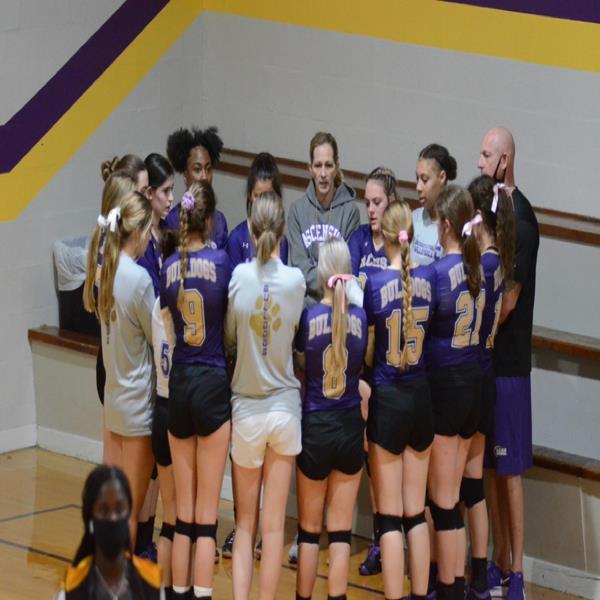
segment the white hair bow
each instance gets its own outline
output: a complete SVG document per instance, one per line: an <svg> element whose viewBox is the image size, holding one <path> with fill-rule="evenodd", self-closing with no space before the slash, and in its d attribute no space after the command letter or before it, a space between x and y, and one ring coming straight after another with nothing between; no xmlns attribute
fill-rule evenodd
<svg viewBox="0 0 600 600"><path fill-rule="evenodd" d="M477 224L482 222L482 219L481 214L478 213L474 218L464 224L462 231L462 235L467 237L471 235L473 226Z"/></svg>
<svg viewBox="0 0 600 600"><path fill-rule="evenodd" d="M97 221L99 227L104 231L109 228L111 232L115 232L118 221L120 219L121 215L120 207L114 207L108 214L106 218L102 215L99 215Z"/></svg>
<svg viewBox="0 0 600 600"><path fill-rule="evenodd" d="M491 212L495 214L496 213L499 199L499 191L505 187L505 183L496 183L493 188L493 200L491 208Z"/></svg>

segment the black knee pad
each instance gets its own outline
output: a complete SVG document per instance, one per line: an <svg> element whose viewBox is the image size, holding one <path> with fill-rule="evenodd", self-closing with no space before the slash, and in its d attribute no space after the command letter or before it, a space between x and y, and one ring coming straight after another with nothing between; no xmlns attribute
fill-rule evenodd
<svg viewBox="0 0 600 600"><path fill-rule="evenodd" d="M330 545L334 543L345 543L349 545L351 544L351 530L344 530L342 531L328 531L328 544Z"/></svg>
<svg viewBox="0 0 600 600"><path fill-rule="evenodd" d="M327 596L327 600L347 600L347 595L345 594L341 594L343 595L333 596L329 595Z"/></svg>
<svg viewBox="0 0 600 600"><path fill-rule="evenodd" d="M318 545L320 541L321 532L316 533L307 531L298 526L298 545L303 543L310 544L314 544Z"/></svg>
<svg viewBox="0 0 600 600"><path fill-rule="evenodd" d="M195 527L194 523L189 523L181 520L177 517L175 527L175 533L182 535L189 538L192 542L196 539L195 532Z"/></svg>
<svg viewBox="0 0 600 600"><path fill-rule="evenodd" d="M463 477L460 490L460 498L467 508L471 508L480 502L485 500L484 483L482 478L471 478Z"/></svg>
<svg viewBox="0 0 600 600"><path fill-rule="evenodd" d="M367 474L370 479L371 476L369 459L369 455L367 451L364 451L364 461Z"/></svg>
<svg viewBox="0 0 600 600"><path fill-rule="evenodd" d="M448 509L444 509L440 507L432 500L430 500L430 509L434 525L434 529L437 531L448 531L456 529L456 524L455 507Z"/></svg>
<svg viewBox="0 0 600 600"><path fill-rule="evenodd" d="M195 524L195 539L202 537L207 538L211 538L216 541L216 537L218 522L213 523L215 524Z"/></svg>
<svg viewBox="0 0 600 600"><path fill-rule="evenodd" d="M169 523L163 522L159 535L161 537L163 537L172 541L174 536L175 531L175 527L174 525Z"/></svg>
<svg viewBox="0 0 600 600"><path fill-rule="evenodd" d="M403 526L405 535L408 536L408 533L415 527L421 524L426 523L425 514L424 510L422 512L416 515L412 516L403 516Z"/></svg>
<svg viewBox="0 0 600 600"><path fill-rule="evenodd" d="M455 529L463 529L464 527L464 521L460 507L459 503L458 502L455 506L454 510L455 518Z"/></svg>
<svg viewBox="0 0 600 600"><path fill-rule="evenodd" d="M388 515L380 513L379 517L380 519L380 538L386 533L394 531L402 532L402 517L395 515Z"/></svg>

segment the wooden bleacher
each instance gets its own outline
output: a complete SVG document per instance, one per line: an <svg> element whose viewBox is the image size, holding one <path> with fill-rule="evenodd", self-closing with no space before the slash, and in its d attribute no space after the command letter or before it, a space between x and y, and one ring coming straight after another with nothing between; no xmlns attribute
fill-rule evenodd
<svg viewBox="0 0 600 600"><path fill-rule="evenodd" d="M550 448L534 445L534 466L578 477L589 480L600 481L600 461L591 458L579 456ZM28 330L28 338L30 343L37 342L74 351L87 355L96 356L99 348L99 339L97 338L49 326L44 326ZM561 353L565 348L568 354L580 355L577 344L571 340L568 346L551 344L547 338L539 338L545 340L541 346ZM593 357L596 361L600 359L600 346L597 345ZM534 332L534 343L537 338ZM591 357L586 352L585 357Z"/></svg>
<svg viewBox="0 0 600 600"><path fill-rule="evenodd" d="M594 217L575 214L546 208L534 207L535 213L538 220L541 235L582 244L600 246L600 219ZM235 149L224 149L221 155L221 160L217 167L221 171L239 176L246 177L251 163L255 154ZM282 180L285 185L302 188L306 187L308 180L308 174L307 163L300 161L279 157L275 157L282 176ZM407 200L413 208L418 206L414 181L397 180L398 196ZM357 191L358 198L363 196L366 173L351 171L343 169L345 181Z"/></svg>

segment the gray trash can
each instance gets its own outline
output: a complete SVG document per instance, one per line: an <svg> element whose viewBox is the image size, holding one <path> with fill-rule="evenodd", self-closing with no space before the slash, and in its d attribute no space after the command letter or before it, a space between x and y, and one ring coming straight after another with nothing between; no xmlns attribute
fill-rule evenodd
<svg viewBox="0 0 600 600"><path fill-rule="evenodd" d="M89 243L89 236L83 236L75 238L57 241L53 245L54 262L57 274L59 313L59 328L64 329L98 337L100 334L99 325L95 315L88 313L83 306L83 289L86 273L87 252Z"/></svg>

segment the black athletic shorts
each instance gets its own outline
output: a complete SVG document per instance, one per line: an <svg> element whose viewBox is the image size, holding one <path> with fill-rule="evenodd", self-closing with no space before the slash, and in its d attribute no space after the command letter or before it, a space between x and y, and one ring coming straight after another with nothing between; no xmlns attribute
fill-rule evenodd
<svg viewBox="0 0 600 600"><path fill-rule="evenodd" d="M369 407L369 414L367 426L367 437L369 441L380 446L389 452L399 456L408 445L417 452L425 451L432 443L434 434L433 417L432 407L428 382L424 377L416 380L393 383L376 387L372 394Z"/></svg>
<svg viewBox="0 0 600 600"><path fill-rule="evenodd" d="M161 396L157 396L154 408L151 437L152 439L152 447L156 463L162 467L167 467L171 465L172 461L168 438L168 400Z"/></svg>
<svg viewBox="0 0 600 600"><path fill-rule="evenodd" d="M177 438L185 439L195 435L204 437L213 433L231 418L231 398L229 380L225 369L197 364L193 365L177 364L172 365L169 381L168 424L168 431Z"/></svg>
<svg viewBox="0 0 600 600"><path fill-rule="evenodd" d="M297 459L297 466L307 478L314 480L322 480L328 477L332 470L337 470L349 476L358 473L363 466L364 458L363 442L365 425L359 406L351 409L305 412L302 417L302 450Z"/></svg>
<svg viewBox="0 0 600 600"><path fill-rule="evenodd" d="M450 436L460 435L464 439L470 439L478 429L481 398L481 370L478 361L464 365L440 368L430 371L428 375L434 414L434 423L435 433L439 435Z"/></svg>
<svg viewBox="0 0 600 600"><path fill-rule="evenodd" d="M493 418L496 400L496 380L494 375L484 375L482 378L482 387L481 394L479 422L477 430L483 435L488 436L492 433Z"/></svg>

